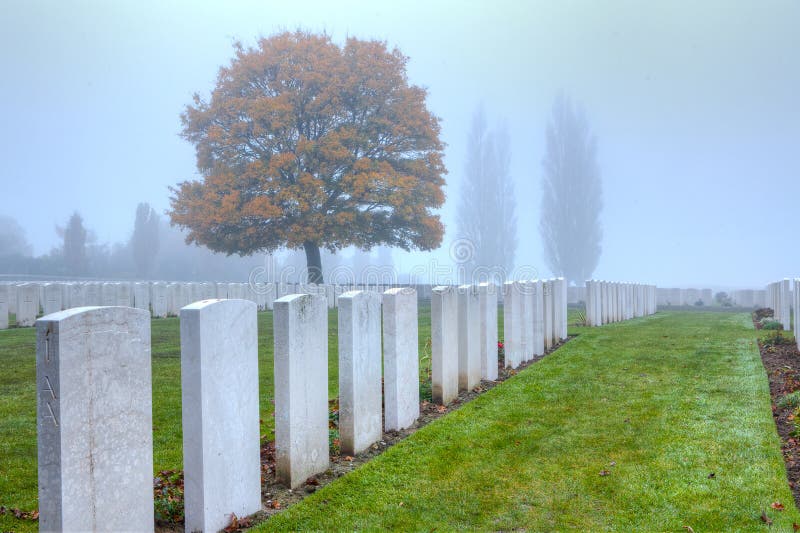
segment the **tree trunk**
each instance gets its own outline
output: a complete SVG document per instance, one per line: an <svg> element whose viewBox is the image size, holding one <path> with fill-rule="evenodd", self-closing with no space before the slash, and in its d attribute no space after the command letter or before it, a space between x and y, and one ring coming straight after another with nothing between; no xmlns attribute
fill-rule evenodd
<svg viewBox="0 0 800 533"><path fill-rule="evenodd" d="M316 243L309 241L305 241L304 245L307 261L308 279L308 283L323 284L323 277L320 251L319 247Z"/></svg>

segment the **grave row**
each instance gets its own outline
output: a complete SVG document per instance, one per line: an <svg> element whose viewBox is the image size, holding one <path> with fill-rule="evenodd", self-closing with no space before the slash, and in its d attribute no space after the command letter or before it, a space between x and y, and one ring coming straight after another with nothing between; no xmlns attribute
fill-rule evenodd
<svg viewBox="0 0 800 533"><path fill-rule="evenodd" d="M37 405L40 525L43 530L153 530L150 316L147 311L128 307L80 307L47 315L37 321ZM239 299L208 299L181 308L180 315L182 408L186 531L216 531L228 525L232 512L241 517L261 509L257 311L256 303ZM382 432L411 426L419 416L419 384L416 292L411 289L391 289L382 294L356 290L340 294L338 319L341 452L354 455L380 439ZM274 300L274 361L276 469L278 480L291 488L302 484L308 477L328 469L328 303L323 295L295 294Z"/></svg>
<svg viewBox="0 0 800 533"><path fill-rule="evenodd" d="M713 305L713 291L709 289L679 288L657 288L656 295L657 305L666 306L693 306L700 302L705 306Z"/></svg>
<svg viewBox="0 0 800 533"><path fill-rule="evenodd" d="M633 283L587 280L586 285L587 300L586 305L586 321L589 326L601 326L606 324L654 314L657 306L657 286Z"/></svg>
<svg viewBox="0 0 800 533"><path fill-rule="evenodd" d="M274 300L289 294L324 294L329 308L337 307L339 295L351 290L358 289L380 294L391 287L386 285L357 286L273 283L167 282L30 282L26 283L0 283L0 330L9 327L9 314L15 314L17 327L28 327L33 325L37 317L76 307L91 306L117 306L132 307L150 311L153 317L177 316L181 308L192 302L208 299L245 299L254 302L260 310L272 309ZM420 297L430 299L430 284L417 286Z"/></svg>
<svg viewBox="0 0 800 533"><path fill-rule="evenodd" d="M495 284L481 283L477 285L441 286L433 288L431 300L431 361L432 397L435 403L447 404L454 400L460 391L470 391L483 380L497 380L499 359L498 348L498 299L503 297L504 351L504 367L515 368L541 354L567 337L567 303L566 280L560 279L505 282L500 292Z"/></svg>
<svg viewBox="0 0 800 533"><path fill-rule="evenodd" d="M791 327L792 287L792 281L786 277L785 279L771 283L766 286L766 307L772 309L774 319L781 323L784 330L788 331ZM795 298L798 292L795 290ZM798 310L797 305L793 309ZM795 280L795 287L797 286Z"/></svg>

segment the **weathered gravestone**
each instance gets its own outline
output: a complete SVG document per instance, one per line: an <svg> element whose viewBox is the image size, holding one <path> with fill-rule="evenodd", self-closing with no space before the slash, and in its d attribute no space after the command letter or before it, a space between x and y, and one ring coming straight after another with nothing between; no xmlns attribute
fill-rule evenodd
<svg viewBox="0 0 800 533"><path fill-rule="evenodd" d="M40 531L154 531L152 436L150 325L149 313L133 308L82 307L48 315L37 322L37 400L39 525Z"/></svg>
<svg viewBox="0 0 800 533"><path fill-rule="evenodd" d="M328 425L328 357L327 302L323 296L294 294L285 296L274 302L274 347L276 475L279 482L291 488L301 485L310 476L327 470L329 462Z"/></svg>
<svg viewBox="0 0 800 533"><path fill-rule="evenodd" d="M338 325L339 383L339 427L342 453L346 455L354 455L362 451L380 439L382 432L381 355L381 297L378 293L359 291L352 291L342 294L339 300ZM327 296L324 295L327 307Z"/></svg>
<svg viewBox="0 0 800 533"><path fill-rule="evenodd" d="M387 290L383 295L383 322L385 431L397 430L410 427L419 416L419 376L417 293L412 289L398 289ZM338 304L342 305L340 295Z"/></svg>
<svg viewBox="0 0 800 533"><path fill-rule="evenodd" d="M211 300L199 301L182 308L180 314L182 408L186 531L219 531L230 523L232 513L241 518L261 509L258 356L256 305L246 300Z"/></svg>

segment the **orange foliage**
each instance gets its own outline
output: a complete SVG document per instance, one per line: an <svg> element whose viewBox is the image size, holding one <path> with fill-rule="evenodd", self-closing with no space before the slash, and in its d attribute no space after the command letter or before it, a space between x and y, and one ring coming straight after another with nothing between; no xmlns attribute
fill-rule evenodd
<svg viewBox="0 0 800 533"><path fill-rule="evenodd" d="M425 108L426 90L407 83L406 58L397 49L389 50L384 42L349 39L340 47L327 36L296 31L262 38L254 48L235 47L235 56L228 66L221 68L209 101L196 96L182 114L183 137L195 145L201 180L181 182L172 191L170 215L173 223L189 230L188 241L202 244L213 250L244 255L259 251L271 251L284 246L298 249L308 242L334 250L353 244L366 249L378 244L426 250L440 246L444 229L438 216L431 213L443 203L444 168L439 120Z"/></svg>

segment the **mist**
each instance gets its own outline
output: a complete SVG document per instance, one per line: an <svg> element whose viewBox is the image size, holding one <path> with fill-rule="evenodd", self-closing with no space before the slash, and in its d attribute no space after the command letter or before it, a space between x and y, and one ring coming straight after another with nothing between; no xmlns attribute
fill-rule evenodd
<svg viewBox="0 0 800 533"><path fill-rule="evenodd" d="M525 267L543 277L553 274L540 228L543 207L547 130L558 94L565 94L579 106L594 139L602 196L600 253L592 278L629 279L666 287L761 288L770 281L795 274L800 254L793 246L794 200L800 192L800 38L796 26L800 13L798 2L520 2L464 3L454 2L266 2L207 3L5 1L0 26L0 55L5 68L0 89L0 225L0 245L24 258L52 258L35 264L36 274L58 275L59 228L79 212L96 255L91 276L136 277L134 261L128 256L137 205L147 201L161 219L161 250L151 275L165 279L245 279L265 256L231 257L182 243L186 235L168 225L169 187L198 176L194 147L180 137L180 114L196 92L205 97L213 89L219 67L230 64L236 40L251 46L258 37L296 28L329 34L339 44L349 36L384 40L407 56L409 82L428 88L427 108L441 119L441 139L445 142L446 200L440 212L446 230L441 246L432 252L373 251L370 258L353 249L322 257L327 274L338 264L393 264L402 273L421 265L454 263L452 246L459 240L459 201L469 173L471 128L476 107L483 108L489 129L501 124L516 214L513 270ZM277 264L304 263L294 251L275 254ZM0 274L17 274L24 267L4 262Z"/></svg>

